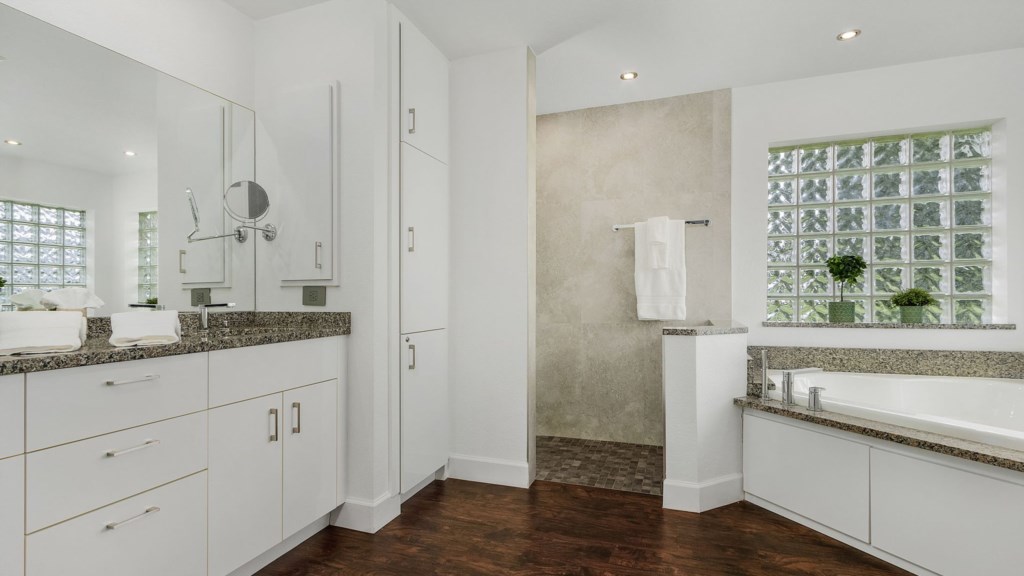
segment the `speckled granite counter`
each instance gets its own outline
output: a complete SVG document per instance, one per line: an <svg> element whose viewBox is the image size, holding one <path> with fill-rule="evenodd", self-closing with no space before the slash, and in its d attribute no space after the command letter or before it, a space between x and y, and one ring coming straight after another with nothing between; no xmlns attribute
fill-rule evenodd
<svg viewBox="0 0 1024 576"><path fill-rule="evenodd" d="M1016 471L1024 472L1024 452L1009 449L991 445L850 416L833 412L812 412L800 406L785 406L779 401L770 400L765 402L755 397L740 397L733 400L734 404L741 407L773 414L904 445Z"/></svg>
<svg viewBox="0 0 1024 576"><path fill-rule="evenodd" d="M721 326L707 325L705 326L697 326L669 327L663 328L663 335L668 336L701 336L714 335L743 334L748 333L748 328L744 326Z"/></svg>
<svg viewBox="0 0 1024 576"><path fill-rule="evenodd" d="M89 336L81 349L71 353L16 356L0 356L0 376L14 374L85 366L235 348L344 335L351 333L351 313L229 312L211 315L209 331L199 330L198 314L182 313L182 340L175 344L144 347L114 347L109 344L109 318L89 319Z"/></svg>

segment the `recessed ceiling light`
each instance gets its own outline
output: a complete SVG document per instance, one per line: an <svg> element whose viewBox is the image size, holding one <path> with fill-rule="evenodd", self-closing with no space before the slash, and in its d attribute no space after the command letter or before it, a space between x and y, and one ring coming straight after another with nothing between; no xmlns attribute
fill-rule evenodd
<svg viewBox="0 0 1024 576"><path fill-rule="evenodd" d="M22 142L16 140L6 139L8 140L4 140L4 143L15 146L19 146L22 145Z"/></svg>
<svg viewBox="0 0 1024 576"><path fill-rule="evenodd" d="M130 150L125 150L124 153L124 155L128 157L132 157L136 156L136 153L134 151Z"/></svg>
<svg viewBox="0 0 1024 576"><path fill-rule="evenodd" d="M843 32L837 35L836 39L839 41L845 41L850 40L859 36L863 32L859 29L852 29Z"/></svg>
<svg viewBox="0 0 1024 576"><path fill-rule="evenodd" d="M638 73L634 71L628 71L621 74L620 77L621 80L633 80L638 77Z"/></svg>

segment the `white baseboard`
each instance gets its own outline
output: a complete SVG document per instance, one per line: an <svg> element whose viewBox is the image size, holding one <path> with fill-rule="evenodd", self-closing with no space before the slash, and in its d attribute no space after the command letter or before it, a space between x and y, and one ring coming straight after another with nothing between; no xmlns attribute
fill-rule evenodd
<svg viewBox="0 0 1024 576"><path fill-rule="evenodd" d="M448 477L457 479L522 488L529 488L531 481L528 462L488 458L456 454L449 456Z"/></svg>
<svg viewBox="0 0 1024 576"><path fill-rule="evenodd" d="M695 483L666 479L663 485L663 508L699 513L743 500L742 474L731 474L700 483Z"/></svg>
<svg viewBox="0 0 1024 576"><path fill-rule="evenodd" d="M351 498L347 499L337 513L337 517L333 520L332 525L367 533L375 533L395 518L399 516L401 500L400 495L386 494L373 501Z"/></svg>
<svg viewBox="0 0 1024 576"><path fill-rule="evenodd" d="M745 493L745 499L751 503L775 513L859 550L905 570L919 576L940 576L935 573L924 568L878 549L867 543L837 531L751 494Z"/></svg>
<svg viewBox="0 0 1024 576"><path fill-rule="evenodd" d="M229 576L251 576L272 562L297 546L329 525L329 515L325 515L308 526L262 554L230 573Z"/></svg>
<svg viewBox="0 0 1024 576"><path fill-rule="evenodd" d="M435 473L426 477L423 479L409 490L401 494L401 503L404 503L434 481L437 477L439 473ZM444 470L443 466L440 470Z"/></svg>

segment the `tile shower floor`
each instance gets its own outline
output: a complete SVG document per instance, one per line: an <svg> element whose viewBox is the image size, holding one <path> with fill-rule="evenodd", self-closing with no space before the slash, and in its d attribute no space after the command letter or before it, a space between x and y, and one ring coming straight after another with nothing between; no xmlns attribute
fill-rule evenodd
<svg viewBox="0 0 1024 576"><path fill-rule="evenodd" d="M540 480L656 495L661 495L664 472L664 447L657 446L546 436L537 436L537 464L536 479Z"/></svg>

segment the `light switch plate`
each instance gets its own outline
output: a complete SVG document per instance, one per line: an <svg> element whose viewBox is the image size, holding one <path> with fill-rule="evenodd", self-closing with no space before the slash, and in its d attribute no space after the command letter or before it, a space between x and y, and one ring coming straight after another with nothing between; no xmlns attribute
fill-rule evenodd
<svg viewBox="0 0 1024 576"><path fill-rule="evenodd" d="M190 290L191 300L191 306L196 307L202 305L207 305L212 304L211 289L209 288L195 288Z"/></svg>
<svg viewBox="0 0 1024 576"><path fill-rule="evenodd" d="M302 291L302 304L306 306L326 306L326 286L303 286Z"/></svg>

